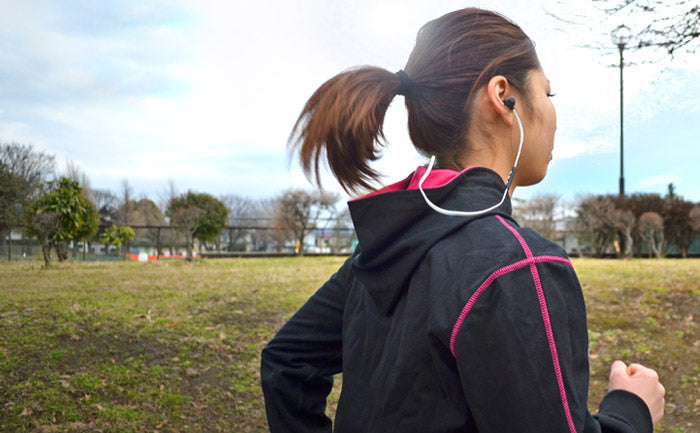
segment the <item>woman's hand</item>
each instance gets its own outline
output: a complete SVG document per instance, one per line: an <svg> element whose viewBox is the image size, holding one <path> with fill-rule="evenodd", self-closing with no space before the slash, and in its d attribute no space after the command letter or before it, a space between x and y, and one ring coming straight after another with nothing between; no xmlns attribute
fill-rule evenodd
<svg viewBox="0 0 700 433"><path fill-rule="evenodd" d="M635 394L642 398L648 406L654 425L664 417L665 393L665 388L660 382L657 372L640 364L632 364L628 367L624 362L617 360L612 363L609 381L609 390L624 390Z"/></svg>

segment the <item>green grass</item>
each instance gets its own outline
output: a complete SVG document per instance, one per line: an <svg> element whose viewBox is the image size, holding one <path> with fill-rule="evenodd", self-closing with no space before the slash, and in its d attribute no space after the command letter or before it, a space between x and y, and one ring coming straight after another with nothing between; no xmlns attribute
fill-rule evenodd
<svg viewBox="0 0 700 433"><path fill-rule="evenodd" d="M192 262L165 261L153 263L115 262L74 262L43 269L39 263L0 263L0 432L56 432L89 431L116 432L265 432L266 424L258 371L260 350L287 318L340 266L344 258L280 258L272 259L231 259ZM636 260L624 261L581 259L574 262L586 294L589 316L591 364L591 402L592 410L604 393L611 360L639 361L657 369L667 390L667 415L658 432L700 432L700 260ZM338 398L338 385L330 397L330 414Z"/></svg>

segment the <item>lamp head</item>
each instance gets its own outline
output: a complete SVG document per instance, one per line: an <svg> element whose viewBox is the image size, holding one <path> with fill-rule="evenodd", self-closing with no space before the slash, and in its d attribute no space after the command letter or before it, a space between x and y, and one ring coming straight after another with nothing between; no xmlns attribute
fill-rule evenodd
<svg viewBox="0 0 700 433"><path fill-rule="evenodd" d="M620 48L624 48L628 44L632 37L632 33L629 27L623 24L622 24L617 27L611 32L611 36L612 42Z"/></svg>

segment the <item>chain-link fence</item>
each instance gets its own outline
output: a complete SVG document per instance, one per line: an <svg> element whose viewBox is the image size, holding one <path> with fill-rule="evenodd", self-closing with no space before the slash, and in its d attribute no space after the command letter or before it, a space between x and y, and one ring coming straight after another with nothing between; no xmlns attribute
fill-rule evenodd
<svg viewBox="0 0 700 433"><path fill-rule="evenodd" d="M266 224L249 224L225 227L216 241L206 244L195 241L194 256L208 257L295 255L302 253L309 255L318 255L351 254L358 242L354 228L342 227L317 227L309 229L302 245L291 235ZM101 227L96 235L84 242L70 243L67 247L68 257L74 260L121 260L124 256L133 260L154 260L174 258L184 258L186 253L186 243L185 236L170 226L156 226L132 226L136 235L118 254L116 247L103 244L99 239L101 235L107 227ZM11 233L5 232L0 235L0 261L42 260L41 245L34 239L27 238L22 229L15 229ZM575 256L593 254L589 245L579 244L577 232L561 230L557 232L557 236L553 240L566 249L568 254ZM695 234L688 250L688 256L697 258L700 254L700 237ZM675 246L670 246L665 255L672 257L681 256ZM605 255L613 257L619 255L612 245ZM643 245L642 250L636 254L643 258L649 254ZM50 253L55 257L55 252Z"/></svg>
<svg viewBox="0 0 700 433"><path fill-rule="evenodd" d="M226 226L217 240L207 244L195 240L194 254L199 256L215 257L257 255L294 255L299 253L328 255L333 254L351 254L356 243L356 234L353 228L330 228L318 227L309 229L302 245L288 234L269 226L251 225ZM101 235L108 227L101 227L95 235L85 241L71 242L67 247L68 257L77 260L118 260L125 256L133 260L153 260L184 257L186 253L186 236L169 226L137 225L131 226L135 233L134 239L128 242L118 254L115 246L106 245L99 240ZM42 258L41 246L38 241L27 237L22 229L16 229L0 235L0 261L38 260Z"/></svg>

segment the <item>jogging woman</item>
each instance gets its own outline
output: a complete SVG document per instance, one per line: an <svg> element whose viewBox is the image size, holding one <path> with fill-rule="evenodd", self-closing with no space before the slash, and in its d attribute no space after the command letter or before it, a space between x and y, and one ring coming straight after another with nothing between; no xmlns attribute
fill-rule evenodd
<svg viewBox="0 0 700 433"><path fill-rule="evenodd" d="M384 114L395 95L405 96L410 137L416 149L431 160L404 179L348 203L360 244L353 255L283 327L262 352L261 374L270 432L334 432L380 433L403 432L555 433L570 432L650 432L663 414L665 392L654 371L638 364L612 363L608 393L593 416L588 411L589 370L586 314L581 287L564 250L513 220L509 197L515 187L541 182L551 158L556 122L550 86L537 57L533 43L516 24L495 13L474 8L454 11L423 26L404 70L394 73L375 67L362 67L343 72L322 85L307 103L295 127L291 141L307 174L318 174L323 157L342 186L349 192L368 191L378 176L369 163L378 158ZM334 423L324 413L333 375L343 372L343 383Z"/></svg>

